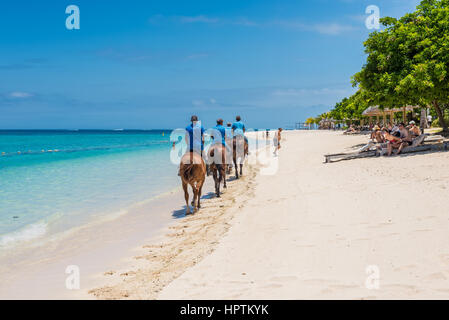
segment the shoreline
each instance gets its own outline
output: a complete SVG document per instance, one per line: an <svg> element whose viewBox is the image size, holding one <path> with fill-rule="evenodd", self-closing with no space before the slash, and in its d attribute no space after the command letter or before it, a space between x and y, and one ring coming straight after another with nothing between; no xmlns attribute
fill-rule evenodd
<svg viewBox="0 0 449 320"><path fill-rule="evenodd" d="M180 185L170 191L142 201L137 202L115 214L109 214L89 223L52 236L38 244L24 245L0 257L0 272L1 276L0 293L0 298L9 299L95 299L88 291L108 283L114 278L113 274L119 275L125 273L115 270L126 270L131 267L136 267L141 265L140 261L133 258L136 254L142 255L146 254L146 249L142 247L142 243L157 243L175 228L180 219L183 219L185 212L185 202L181 186ZM64 283L69 275L65 273L68 265L75 265L80 267L81 288L77 290L67 290ZM213 182L211 177L207 177L204 189L203 201L213 196Z"/></svg>
<svg viewBox="0 0 449 320"><path fill-rule="evenodd" d="M150 240L140 247L139 254L130 259L135 261L133 265L129 264L122 269L105 272L101 286L91 289L88 293L98 299L156 299L160 291L167 285L210 254L218 244L221 239L228 231L239 208L243 207L242 203L253 197L254 181L259 171L259 166L246 164L243 168L243 176L237 181L232 173L228 179L228 189L224 190L220 198L216 198L213 189L211 176L206 178L209 182L209 193L203 197L201 209L194 215L185 217L168 228L168 232L155 239ZM262 152L267 148L260 148L252 153ZM256 155L251 153L250 158Z"/></svg>
<svg viewBox="0 0 449 320"><path fill-rule="evenodd" d="M19 298L26 299L70 299L91 298L84 291L98 282L98 273L112 266L119 266L125 263L126 257L143 241L156 238L164 234L172 224L176 222L177 204L181 209L183 202L182 191L179 186L170 191L137 203L127 208L125 213L117 215L109 215L84 225L47 239L42 243L11 252L1 258L0 275L1 273L0 298L9 299ZM80 266L81 290L66 290L65 281L68 276L65 272L67 265L76 265Z"/></svg>

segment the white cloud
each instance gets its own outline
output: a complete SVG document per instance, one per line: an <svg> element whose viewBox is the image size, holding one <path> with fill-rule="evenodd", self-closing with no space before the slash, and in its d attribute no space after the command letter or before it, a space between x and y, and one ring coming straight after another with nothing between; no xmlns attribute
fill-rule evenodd
<svg viewBox="0 0 449 320"><path fill-rule="evenodd" d="M192 103L192 105L196 106L200 106L204 105L204 102L201 100L193 100Z"/></svg>
<svg viewBox="0 0 449 320"><path fill-rule="evenodd" d="M9 97L14 98L22 99L31 97L34 96L30 93L25 92L15 91L16 92L11 92L9 95Z"/></svg>
<svg viewBox="0 0 449 320"><path fill-rule="evenodd" d="M331 89L327 88L313 89L299 89L292 88L288 89L278 89L272 92L272 95L277 96L282 96L286 97L290 96L292 97L299 96L303 96L308 95L306 96L315 95L334 95L347 94L349 90L341 89Z"/></svg>
<svg viewBox="0 0 449 320"><path fill-rule="evenodd" d="M199 15L197 16L183 16L179 18L181 23L216 23L220 21L218 18L213 18L203 15Z"/></svg>
<svg viewBox="0 0 449 320"><path fill-rule="evenodd" d="M352 31L356 29L355 27L348 25L344 25L336 23L332 23L330 24L319 24L312 26L312 30L313 29L322 34L333 35L338 35L347 31Z"/></svg>

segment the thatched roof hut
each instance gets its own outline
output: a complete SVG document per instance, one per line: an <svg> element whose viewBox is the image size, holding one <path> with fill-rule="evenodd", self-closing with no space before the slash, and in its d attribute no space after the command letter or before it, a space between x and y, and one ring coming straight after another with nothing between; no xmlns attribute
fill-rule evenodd
<svg viewBox="0 0 449 320"><path fill-rule="evenodd" d="M378 106L371 106L366 109L362 114L364 116L373 117L377 117L378 119L381 115L382 116L384 120L384 124L386 121L386 116L390 114L390 120L391 120L394 113L401 112L403 113L403 119L405 123L406 117L406 112L408 111L412 111L417 108L421 108L418 106L412 106L408 105L401 108L384 108L382 109Z"/></svg>

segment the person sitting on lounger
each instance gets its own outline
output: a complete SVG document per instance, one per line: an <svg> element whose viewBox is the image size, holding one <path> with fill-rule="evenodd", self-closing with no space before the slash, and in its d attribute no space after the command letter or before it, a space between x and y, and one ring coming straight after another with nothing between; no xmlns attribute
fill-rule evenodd
<svg viewBox="0 0 449 320"><path fill-rule="evenodd" d="M403 141L409 143L410 145L413 140L412 134L410 132L405 126L404 123L400 123L399 126L400 137Z"/></svg>
<svg viewBox="0 0 449 320"><path fill-rule="evenodd" d="M416 137L418 137L421 133L420 129L416 126L415 121L410 121L410 125L409 130L413 138Z"/></svg>
<svg viewBox="0 0 449 320"><path fill-rule="evenodd" d="M399 149L402 143L402 141L400 138L389 133L387 129L384 129L383 131L383 135L386 142L387 140L387 156L391 156L393 149Z"/></svg>
<svg viewBox="0 0 449 320"><path fill-rule="evenodd" d="M374 128L373 132L371 134L371 140L375 141L379 143L381 143L385 142L385 140L383 136L383 132L379 126L377 124Z"/></svg>
<svg viewBox="0 0 449 320"><path fill-rule="evenodd" d="M372 133L371 131L370 139L373 140L375 139L376 132L380 131L380 129L378 125L375 125L373 128Z"/></svg>
<svg viewBox="0 0 449 320"><path fill-rule="evenodd" d="M398 127L399 131L399 136L392 134L385 135L385 138L389 141L387 146L388 152L387 156L391 156L393 149L398 149L397 155L398 154L400 154L404 147L406 147L412 145L413 140L412 136L408 130L405 127L404 123L400 123Z"/></svg>
<svg viewBox="0 0 449 320"><path fill-rule="evenodd" d="M389 134L390 132L391 134L391 132L393 128L393 126L390 122L386 128Z"/></svg>
<svg viewBox="0 0 449 320"><path fill-rule="evenodd" d="M398 153L396 154L400 154L400 153L404 147L411 146L413 141L413 139L412 135L409 130L405 127L404 123L400 123L399 126L400 137L402 141L402 143L398 150Z"/></svg>
<svg viewBox="0 0 449 320"><path fill-rule="evenodd" d="M400 133L398 125L395 124L391 129L390 132L391 134L397 137L400 137Z"/></svg>
<svg viewBox="0 0 449 320"><path fill-rule="evenodd" d="M384 135L384 131L387 130L385 127L384 128L383 127L381 131L380 129L375 132L374 139L375 139L377 143L382 143L386 142Z"/></svg>
<svg viewBox="0 0 449 320"><path fill-rule="evenodd" d="M344 132L347 133L355 133L356 131L353 125L348 126L350 127Z"/></svg>
<svg viewBox="0 0 449 320"><path fill-rule="evenodd" d="M373 132L371 134L371 138L370 136L371 141L375 141L378 143L384 143L385 141L383 134L383 132L385 128L382 128L382 131L381 128L377 125L373 128Z"/></svg>

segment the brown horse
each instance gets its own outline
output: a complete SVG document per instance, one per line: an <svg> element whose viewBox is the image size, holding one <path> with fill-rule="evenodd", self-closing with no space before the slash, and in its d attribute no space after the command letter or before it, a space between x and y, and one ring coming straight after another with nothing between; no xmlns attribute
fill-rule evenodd
<svg viewBox="0 0 449 320"><path fill-rule="evenodd" d="M212 173L215 184L215 188L216 196L220 198L220 185L223 180L224 188L227 188L226 181L226 147L221 144L215 144L209 149L208 154L208 158L207 171Z"/></svg>
<svg viewBox="0 0 449 320"><path fill-rule="evenodd" d="M205 180L206 172L206 166L202 157L198 153L192 152L187 152L182 158L181 160L179 173L181 178L185 197L186 205L186 215L191 213L189 204L189 200L188 185L192 187L193 192L193 196L192 205L194 208L193 212L195 213L200 207L200 201L202 189Z"/></svg>
<svg viewBox="0 0 449 320"><path fill-rule="evenodd" d="M239 179L238 165L239 163L240 169L240 175L242 175L242 170L243 164L245 160L245 157L248 156L248 143L246 139L242 136L235 136L233 139L233 160L235 168L236 178L237 179Z"/></svg>

